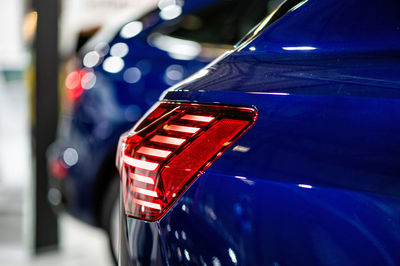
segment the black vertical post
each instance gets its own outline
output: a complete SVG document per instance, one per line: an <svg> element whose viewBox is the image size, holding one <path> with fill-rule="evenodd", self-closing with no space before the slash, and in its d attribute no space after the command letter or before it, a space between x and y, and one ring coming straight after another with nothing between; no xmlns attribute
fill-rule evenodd
<svg viewBox="0 0 400 266"><path fill-rule="evenodd" d="M47 199L48 184L46 160L46 151L48 147L55 138L56 132L58 113L58 66L59 62L58 55L58 0L34 0L33 4L38 14L37 28L35 44L35 54L34 58L35 62L36 77L35 82L34 105L33 146L33 153L35 158L34 165L34 200L35 204L33 212L34 218L34 235L33 239L34 250L36 253L58 247L58 228L57 217L52 211Z"/></svg>

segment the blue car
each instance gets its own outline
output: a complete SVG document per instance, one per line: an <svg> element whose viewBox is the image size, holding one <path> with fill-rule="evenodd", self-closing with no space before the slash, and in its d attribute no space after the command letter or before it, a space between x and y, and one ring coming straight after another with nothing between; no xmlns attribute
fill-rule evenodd
<svg viewBox="0 0 400 266"><path fill-rule="evenodd" d="M114 253L116 248L116 237L118 230L119 176L115 167L115 157L119 136L134 125L147 109L156 102L161 92L195 72L226 51L232 49L233 45L261 20L267 7L259 8L265 2L257 2L250 4L243 0L232 0L228 1L211 0L207 1L160 1L158 8L139 19L126 24L108 41L108 36L101 32L90 45L85 46L81 56L80 67L67 76L65 83L73 107L62 117L56 142L49 148L48 161L50 176L49 201L57 208L66 208L69 213L87 223L104 228L109 234Z"/></svg>
<svg viewBox="0 0 400 266"><path fill-rule="evenodd" d="M120 265L400 265L400 120L400 2L396 0L372 1L350 0L288 0L268 16L238 44L237 48L165 92L160 99L134 127L120 138L117 160L122 186L120 220Z"/></svg>

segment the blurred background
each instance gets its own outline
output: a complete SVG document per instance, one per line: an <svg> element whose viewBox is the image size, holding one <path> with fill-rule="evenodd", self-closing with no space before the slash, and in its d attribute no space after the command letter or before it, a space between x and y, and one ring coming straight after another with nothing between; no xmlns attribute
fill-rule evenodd
<svg viewBox="0 0 400 266"><path fill-rule="evenodd" d="M54 141L60 109L63 104L63 86L59 86L61 91L57 91L58 83L63 83L65 78L65 69L81 47L98 31L105 25L119 25L136 14L155 7L155 1L111 0L49 0L1 0L0 5L0 188L0 265L87 265L113 265L107 237L102 230L88 225L64 214L60 215L58 221L52 215L50 208L44 206L47 192L43 193L45 200L36 196L38 183L42 186L47 178L44 156L36 156L38 152L43 153L43 147ZM38 89L36 84L43 84L37 79L48 80L49 86ZM42 67L40 74L35 71L38 65ZM39 95L43 101L35 101ZM42 125L39 121L46 121L46 125ZM58 64L59 69L53 67ZM42 58L37 58L38 53ZM49 236L44 238L39 235Z"/></svg>

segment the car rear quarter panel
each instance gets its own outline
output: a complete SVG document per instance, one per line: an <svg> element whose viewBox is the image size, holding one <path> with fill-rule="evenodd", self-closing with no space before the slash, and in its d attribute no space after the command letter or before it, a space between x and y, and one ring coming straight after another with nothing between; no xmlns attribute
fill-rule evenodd
<svg viewBox="0 0 400 266"><path fill-rule="evenodd" d="M400 261L400 257L397 251L400 247L400 221L399 210L400 181L398 177L400 170L400 121L399 88L396 61L384 55L370 58L370 64L357 64L357 57L342 55L339 61L324 57L293 64L274 60L264 63L232 56L210 69L207 78L188 83L166 93L164 100L248 106L254 106L259 111L255 125L236 142L190 187L177 204L160 222L160 230L168 261L172 264L185 263L195 263L211 265L290 265L294 264L321 265L354 265L375 264L394 265Z"/></svg>
<svg viewBox="0 0 400 266"><path fill-rule="evenodd" d="M400 259L397 251L400 247L399 198L400 188L399 171L399 155L400 112L398 99L313 95L282 95L229 92L203 92L196 95L196 102L221 102L228 104L254 106L258 109L259 116L254 126L214 163L190 188L175 207L160 222L161 232L171 264L191 261L197 263L220 264L259 265L316 264L333 265L396 264ZM166 96L175 99L190 100L176 92ZM348 85L341 83L343 90Z"/></svg>

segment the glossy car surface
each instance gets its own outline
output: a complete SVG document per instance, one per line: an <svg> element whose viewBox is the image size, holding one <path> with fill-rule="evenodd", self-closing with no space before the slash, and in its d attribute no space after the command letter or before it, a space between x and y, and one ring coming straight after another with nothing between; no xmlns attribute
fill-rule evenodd
<svg viewBox="0 0 400 266"><path fill-rule="evenodd" d="M121 205L121 240L120 261L122 265L134 265L139 262L167 265L397 265L400 261L400 178L400 101L400 72L398 55L400 48L400 3L394 0L386 0L379 3L372 1L305 0L301 1L287 1L275 13L260 24L234 51L185 81L163 93L163 101L249 106L257 107L258 115L256 123L200 176L160 221L153 223L140 222L126 215Z"/></svg>

